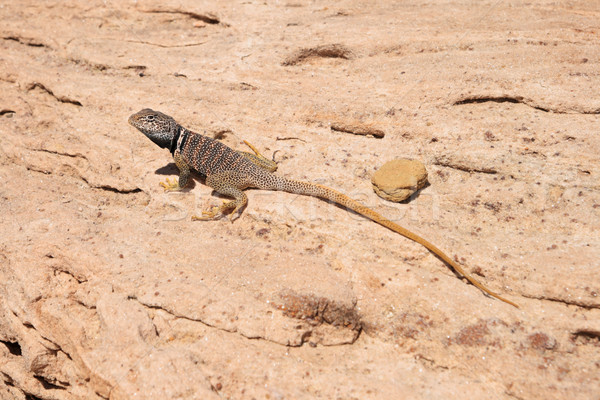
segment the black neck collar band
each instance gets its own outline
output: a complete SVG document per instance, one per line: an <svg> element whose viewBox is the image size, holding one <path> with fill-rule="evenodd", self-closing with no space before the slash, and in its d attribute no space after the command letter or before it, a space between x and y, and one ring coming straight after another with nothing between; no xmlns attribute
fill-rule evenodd
<svg viewBox="0 0 600 400"><path fill-rule="evenodd" d="M171 154L174 154L175 149L176 151L177 143L181 134L182 128L183 127L179 126L178 125L177 130L171 142L170 146L170 150Z"/></svg>

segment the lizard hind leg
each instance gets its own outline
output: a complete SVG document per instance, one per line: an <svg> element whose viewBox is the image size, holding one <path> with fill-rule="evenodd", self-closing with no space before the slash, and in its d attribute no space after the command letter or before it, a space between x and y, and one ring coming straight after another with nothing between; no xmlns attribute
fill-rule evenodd
<svg viewBox="0 0 600 400"><path fill-rule="evenodd" d="M241 189L245 187L243 175L231 172L225 172L207 176L206 184L211 187L220 194L235 198L230 201L225 201L219 206L210 207L202 211L202 216L192 216L192 220L212 220L219 219L225 215L227 211L233 209L229 218L231 223L240 216L241 212L248 202L247 196Z"/></svg>
<svg viewBox="0 0 600 400"><path fill-rule="evenodd" d="M244 143L255 153L253 154L248 152L238 151L238 153L245 157L254 164L270 172L273 172L277 170L277 163L274 161L268 159L261 154L253 145L248 142L244 140Z"/></svg>

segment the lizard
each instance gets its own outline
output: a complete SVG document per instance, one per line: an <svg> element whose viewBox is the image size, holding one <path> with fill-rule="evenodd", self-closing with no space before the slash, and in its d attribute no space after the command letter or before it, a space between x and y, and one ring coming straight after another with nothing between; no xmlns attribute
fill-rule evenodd
<svg viewBox="0 0 600 400"><path fill-rule="evenodd" d="M231 211L229 217L231 221L240 216L248 201L247 195L242 191L250 187L266 190L281 191L315 197L337 203L403 236L420 244L442 260L471 283L485 293L506 303L518 308L517 304L493 292L467 273L461 266L429 241L384 217L372 209L333 189L323 185L289 179L272 173L277 169L276 163L264 157L249 142L243 141L253 150L254 154L235 150L217 140L184 128L171 117L163 113L147 108L129 116L128 122L161 148L169 149L179 171L179 179L172 182L168 179L160 184L167 191L180 191L188 184L192 169L206 177L205 184L224 196L234 198L230 201L224 201L222 205L210 207L202 213L202 217L192 216L192 220L208 220L219 219Z"/></svg>

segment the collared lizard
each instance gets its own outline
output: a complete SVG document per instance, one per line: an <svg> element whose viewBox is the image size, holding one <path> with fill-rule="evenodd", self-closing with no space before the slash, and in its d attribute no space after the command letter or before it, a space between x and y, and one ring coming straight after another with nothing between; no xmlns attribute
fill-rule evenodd
<svg viewBox="0 0 600 400"><path fill-rule="evenodd" d="M247 197L243 190L250 187L266 190L283 191L303 195L312 196L331 201L348 208L401 235L422 245L441 259L475 286L487 294L516 307L515 303L491 291L465 272L462 267L429 241L391 221L365 206L334 189L318 184L293 180L273 174L276 168L276 164L262 156L254 147L246 143L255 153L238 152L232 149L219 141L191 131L183 127L168 115L149 109L144 109L129 117L129 123L140 131L161 148L169 149L180 172L178 181L161 183L165 190L170 191L181 190L188 184L191 169L195 170L206 177L205 183L219 193L234 199L204 211L202 217L192 216L193 220L219 219L228 211L233 210L229 216L232 221L239 215L247 203Z"/></svg>

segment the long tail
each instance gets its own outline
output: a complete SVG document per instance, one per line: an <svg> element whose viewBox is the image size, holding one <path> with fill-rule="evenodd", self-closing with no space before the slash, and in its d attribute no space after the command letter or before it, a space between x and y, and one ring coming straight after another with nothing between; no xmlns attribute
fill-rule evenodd
<svg viewBox="0 0 600 400"><path fill-rule="evenodd" d="M462 267L429 241L393 222L367 207L345 195L333 189L322 185L311 183L292 180L282 177L270 174L268 181L270 182L259 189L276 190L292 193L312 196L332 201L348 208L397 233L422 245L441 259L475 286L489 295L518 308L520 307L513 302L502 297L489 289L465 272Z"/></svg>

